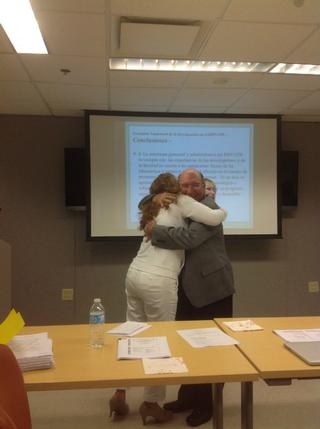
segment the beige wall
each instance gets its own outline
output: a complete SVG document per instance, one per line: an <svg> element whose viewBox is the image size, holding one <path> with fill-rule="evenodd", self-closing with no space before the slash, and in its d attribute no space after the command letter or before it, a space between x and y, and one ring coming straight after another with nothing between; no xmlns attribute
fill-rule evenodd
<svg viewBox="0 0 320 429"><path fill-rule="evenodd" d="M86 242L85 213L67 211L64 206L64 178L63 147L84 146L84 120L80 118L65 118L0 115L0 191L2 211L0 218L0 238L7 241L12 246L12 297L15 308L21 311L28 324L42 324L86 322L89 307L94 296L100 296L105 304L108 321L119 321L125 318L124 280L127 268L138 247L137 239L117 241ZM227 239L227 248L234 267L237 291L235 298L235 311L237 315L273 315L319 314L320 294L308 294L307 285L308 280L320 280L319 255L320 232L319 223L320 196L319 192L320 176L319 162L320 158L320 124L296 123L284 123L282 149L299 151L300 157L299 184L299 208L284 211L283 240L241 239ZM71 287L75 289L75 300L71 302L61 300L61 289Z"/></svg>

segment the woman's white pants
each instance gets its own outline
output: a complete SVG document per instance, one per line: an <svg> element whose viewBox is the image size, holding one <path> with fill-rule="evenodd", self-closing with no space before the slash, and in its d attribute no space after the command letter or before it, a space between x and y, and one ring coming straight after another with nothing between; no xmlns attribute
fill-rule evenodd
<svg viewBox="0 0 320 429"><path fill-rule="evenodd" d="M178 282L177 278L172 278L161 276L157 274L149 273L135 269L130 267L127 274L126 279L127 311L127 320L144 322L149 321L168 321L175 320L177 301L177 292ZM166 386L148 386L144 388L144 400L150 402L164 401Z"/></svg>

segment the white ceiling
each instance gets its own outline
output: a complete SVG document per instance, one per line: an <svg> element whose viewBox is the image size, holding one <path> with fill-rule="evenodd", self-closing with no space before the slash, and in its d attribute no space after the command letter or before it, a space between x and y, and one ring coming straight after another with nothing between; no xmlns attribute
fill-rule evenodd
<svg viewBox="0 0 320 429"><path fill-rule="evenodd" d="M108 71L108 58L113 57L125 57L174 58L224 61L236 60L320 64L320 0L94 0L30 0L50 55L17 55L0 25L0 113L67 116L82 116L85 109L119 110L161 112L280 114L287 120L320 120L320 76L283 75L255 73L162 72ZM60 69L69 69L71 73L63 74Z"/></svg>

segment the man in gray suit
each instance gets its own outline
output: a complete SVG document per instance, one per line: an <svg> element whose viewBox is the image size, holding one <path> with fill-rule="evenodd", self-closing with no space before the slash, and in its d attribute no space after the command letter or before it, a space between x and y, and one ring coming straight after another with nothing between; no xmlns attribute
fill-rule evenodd
<svg viewBox="0 0 320 429"><path fill-rule="evenodd" d="M185 264L179 279L178 302L176 320L196 320L211 319L215 317L232 317L232 296L234 292L233 271L226 252L222 225L211 227L190 220L187 227L176 228L157 225L152 221L145 229L146 235L150 237L154 246L170 249L185 249ZM192 409L192 413L186 419L188 425L197 426L207 422L212 416L212 393L211 384L203 384L201 385L184 385L180 387L177 400L164 405L165 409L175 412L180 412ZM205 196L205 185L203 177L199 171L192 169L187 169L180 174L179 181L182 193L188 195L198 201L212 208L218 208L213 199Z"/></svg>

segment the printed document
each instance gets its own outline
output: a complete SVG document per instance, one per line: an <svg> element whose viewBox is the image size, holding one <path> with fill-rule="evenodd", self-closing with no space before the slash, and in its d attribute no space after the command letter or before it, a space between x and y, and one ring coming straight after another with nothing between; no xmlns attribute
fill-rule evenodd
<svg viewBox="0 0 320 429"><path fill-rule="evenodd" d="M320 341L320 329L305 329L285 330L281 330L275 329L274 332L286 341L291 342L309 342Z"/></svg>
<svg viewBox="0 0 320 429"><path fill-rule="evenodd" d="M152 359L146 358L142 360L145 374L161 374L174 373L178 373L189 372L184 362L182 357L170 357L172 358L160 359Z"/></svg>
<svg viewBox="0 0 320 429"><path fill-rule="evenodd" d="M126 321L128 322L123 323L108 331L106 333L111 334L123 336L132 336L137 334L152 326L148 324L143 322Z"/></svg>
<svg viewBox="0 0 320 429"><path fill-rule="evenodd" d="M162 358L171 357L171 353L165 336L159 337L148 337L128 338L118 339L118 359L132 359L155 358Z"/></svg>
<svg viewBox="0 0 320 429"><path fill-rule="evenodd" d="M191 346L195 348L199 348L211 346L217 346L232 345L239 344L239 342L233 338L226 334L218 328L204 328L198 329L177 330L177 333L185 339Z"/></svg>

